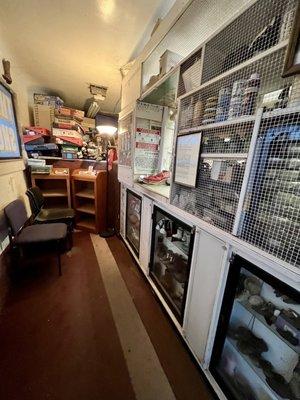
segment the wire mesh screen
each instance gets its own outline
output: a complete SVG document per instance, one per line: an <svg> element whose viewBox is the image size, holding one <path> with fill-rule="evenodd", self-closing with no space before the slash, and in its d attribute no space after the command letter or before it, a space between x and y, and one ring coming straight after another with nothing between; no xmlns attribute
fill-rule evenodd
<svg viewBox="0 0 300 400"><path fill-rule="evenodd" d="M232 230L244 174L245 166L253 129L254 125L254 120L249 122L235 125L217 127L202 131L202 140L200 161L197 182L195 188L188 188L176 183L172 184L171 203L176 206L204 220L229 232L233 231Z"/></svg>
<svg viewBox="0 0 300 400"><path fill-rule="evenodd" d="M239 70L232 73L228 73L225 77L210 84L202 85L201 89L193 94L183 98L181 101L179 119L179 132L183 132L188 129L200 126L226 122L232 123L253 118L257 107L264 106L274 98L276 89L282 91L278 100L282 100L279 106L283 108L287 106L287 101L293 78L282 78L281 76L286 50L286 44L273 52L259 59Z"/></svg>
<svg viewBox="0 0 300 400"><path fill-rule="evenodd" d="M178 88L178 96L180 96L199 87L201 83L201 76L202 54L202 49L197 51L182 64L180 70L180 74Z"/></svg>
<svg viewBox="0 0 300 400"><path fill-rule="evenodd" d="M184 57L188 56L192 52L202 43L206 40L218 29L231 19L234 14L249 4L249 0L192 0L184 12L145 61L143 64L143 70L142 83L143 89L149 81L150 77L159 74L159 60L161 56L166 50L170 50Z"/></svg>
<svg viewBox="0 0 300 400"><path fill-rule="evenodd" d="M300 248L300 128L300 116L299 112L271 118L264 118L261 125L259 138L256 149L256 153L248 185L246 200L244 206L244 213L240 236L245 240L259 247L292 265L300 266L299 252Z"/></svg>
<svg viewBox="0 0 300 400"><path fill-rule="evenodd" d="M132 158L131 148L132 146L132 121L133 117L131 113L125 117L119 121L118 136L118 156L119 162L118 160L119 165L127 166L131 166Z"/></svg>
<svg viewBox="0 0 300 400"><path fill-rule="evenodd" d="M224 156L224 157L233 156L241 157L248 152L252 134L254 124L254 120L245 123L237 124L230 126L224 126L216 127L212 129L204 130L202 136L202 157L215 155L213 156L217 157Z"/></svg>
<svg viewBox="0 0 300 400"><path fill-rule="evenodd" d="M259 0L251 7L239 17L207 43L205 50L205 62L203 70L202 82L206 82L224 72L269 49L287 39L291 28L295 12L296 0L283 0L279 1L269 0Z"/></svg>

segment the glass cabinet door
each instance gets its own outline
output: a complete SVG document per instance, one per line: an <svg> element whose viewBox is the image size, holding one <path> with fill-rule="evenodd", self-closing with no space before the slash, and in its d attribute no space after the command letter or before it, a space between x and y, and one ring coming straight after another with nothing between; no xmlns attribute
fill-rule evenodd
<svg viewBox="0 0 300 400"><path fill-rule="evenodd" d="M140 241L141 212L142 204L142 198L135 193L127 189L127 196L126 219L126 238L129 243L136 254L139 255Z"/></svg>
<svg viewBox="0 0 300 400"><path fill-rule="evenodd" d="M154 207L153 221L152 246L150 268L150 275L159 290L179 321L182 322L187 288L188 283L193 242L194 239L193 228L183 223L172 216L156 207Z"/></svg>
<svg viewBox="0 0 300 400"><path fill-rule="evenodd" d="M281 399L300 400L300 299L299 292L283 283L240 257L236 256L231 264L220 317L210 368L220 386L229 399L254 400Z"/></svg>

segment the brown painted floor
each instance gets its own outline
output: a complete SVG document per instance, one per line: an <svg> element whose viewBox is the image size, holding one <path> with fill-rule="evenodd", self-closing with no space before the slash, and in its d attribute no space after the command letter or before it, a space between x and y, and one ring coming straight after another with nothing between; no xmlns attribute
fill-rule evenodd
<svg viewBox="0 0 300 400"><path fill-rule="evenodd" d="M141 273L124 245L118 238L114 237L107 240L112 253L117 263L129 291L154 347L173 390L178 400L205 400L212 399L211 393L204 382L198 369L193 362L189 354L183 345L181 340L175 332L173 326L155 298L150 285L146 283Z"/></svg>
<svg viewBox="0 0 300 400"><path fill-rule="evenodd" d="M63 256L63 276L59 279L55 259L45 261L28 269L24 277L14 280L0 319L0 399L11 400L62 400L135 399L128 371L91 241L89 235L77 232L74 236L74 246L71 256ZM129 291L177 399L188 400L198 399L202 400L211 399L199 373L152 293L148 285L141 276L123 244L116 238L111 238L108 242Z"/></svg>

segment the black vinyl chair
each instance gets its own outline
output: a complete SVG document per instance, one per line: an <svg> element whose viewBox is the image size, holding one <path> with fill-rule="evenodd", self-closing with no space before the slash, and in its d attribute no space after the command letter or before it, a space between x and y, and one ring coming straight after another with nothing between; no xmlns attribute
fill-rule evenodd
<svg viewBox="0 0 300 400"><path fill-rule="evenodd" d="M75 214L74 210L71 208L52 208L50 209L44 208L44 203L45 203L43 195L40 189L37 186L29 188L26 192L26 194L29 198L31 208L34 218L34 223L37 224L53 223L57 223L61 222L66 224L71 232L74 226Z"/></svg>
<svg viewBox="0 0 300 400"><path fill-rule="evenodd" d="M13 248L18 250L19 255L23 256L24 251L27 247L37 251L45 245L48 247L53 245L57 254L59 275L62 275L61 266L61 255L64 251L68 233L67 226L65 223L54 223L46 225L25 225L28 223L28 219L25 206L22 200L18 199L9 204L3 209L8 222L9 228L9 235Z"/></svg>

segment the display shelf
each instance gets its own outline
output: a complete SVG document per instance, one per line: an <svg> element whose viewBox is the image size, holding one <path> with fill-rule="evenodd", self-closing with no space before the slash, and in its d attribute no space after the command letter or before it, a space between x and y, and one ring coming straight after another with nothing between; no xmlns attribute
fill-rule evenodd
<svg viewBox="0 0 300 400"><path fill-rule="evenodd" d="M248 153L201 153L200 156L201 158L212 159L246 159L248 155Z"/></svg>
<svg viewBox="0 0 300 400"><path fill-rule="evenodd" d="M176 310L179 315L180 315L181 311L180 309L174 300L167 291L164 286L156 275L152 272L151 275L151 280L152 278L163 293L164 295L173 306Z"/></svg>
<svg viewBox="0 0 300 400"><path fill-rule="evenodd" d="M220 128L238 124L242 124L252 122L254 123L256 116L255 115L252 115L248 116L242 116L238 118L233 119L209 124L201 125L195 127L182 129L178 131L179 136L180 135L188 133L200 131Z"/></svg>
<svg viewBox="0 0 300 400"><path fill-rule="evenodd" d="M107 174L107 172L102 170L98 171L94 174L87 173L87 170L79 169L75 169L72 175L72 184L73 202L76 214L76 227L79 229L84 229L90 232L97 233L105 229L106 227L105 219L106 207Z"/></svg>
<svg viewBox="0 0 300 400"><path fill-rule="evenodd" d="M158 194L164 197L169 198L170 196L170 186L168 185L157 185L141 184L137 184L139 185L143 188L147 190Z"/></svg>
<svg viewBox="0 0 300 400"><path fill-rule="evenodd" d="M276 329L273 325L268 325L265 320L263 316L257 312L245 301L243 301L236 299L237 302L245 309L250 313L273 333L283 342L299 355L300 351L300 346L294 346L279 334Z"/></svg>
<svg viewBox="0 0 300 400"><path fill-rule="evenodd" d="M300 112L300 108L299 110L300 105L300 101L298 107L290 107L279 109L274 110L272 111L264 112L262 115L262 119L268 119L275 118L283 116L288 116L292 114L299 114Z"/></svg>
<svg viewBox="0 0 300 400"><path fill-rule="evenodd" d="M42 189L42 193L44 197L67 197L68 195L67 190L60 189L62 190L56 189Z"/></svg>
<svg viewBox="0 0 300 400"><path fill-rule="evenodd" d="M178 241L171 241L169 238L165 237L164 238L164 243L168 249L173 251L173 252L177 253L179 252L187 261L188 257L188 256L186 252L182 247L182 242Z"/></svg>
<svg viewBox="0 0 300 400"><path fill-rule="evenodd" d="M205 88L235 73L249 66L258 61L262 60L267 57L285 48L288 44L288 40L283 40L281 42L259 54L232 68L210 80L204 83L197 88L190 91L177 98L181 100L189 96L194 94L200 90Z"/></svg>
<svg viewBox="0 0 300 400"><path fill-rule="evenodd" d="M173 68L167 73L163 76L141 95L140 100L148 103L166 106L174 105L176 98L177 90L179 75L179 66Z"/></svg>
<svg viewBox="0 0 300 400"><path fill-rule="evenodd" d="M75 193L76 196L79 197L91 199L95 199L95 197L94 190L92 189L87 188L83 190L81 190Z"/></svg>
<svg viewBox="0 0 300 400"><path fill-rule="evenodd" d="M84 205L78 206L76 207L76 211L80 211L79 212L88 214L95 215L95 206L94 204L90 204L86 203L88 204L82 204Z"/></svg>
<svg viewBox="0 0 300 400"><path fill-rule="evenodd" d="M69 168L52 168L50 174L31 174L32 186L37 186L41 191L45 199L46 206L47 208L56 207L71 207L71 198L70 181Z"/></svg>
<svg viewBox="0 0 300 400"><path fill-rule="evenodd" d="M236 388L231 382L228 376L222 372L222 370L221 370L219 371L218 371L222 379L226 382L226 386L228 386L230 390L234 395L235 396L235 400L245 400L243 399L242 399L240 394Z"/></svg>
<svg viewBox="0 0 300 400"><path fill-rule="evenodd" d="M36 158L40 159L49 160L60 160L64 159L62 157L54 156L39 156Z"/></svg>
<svg viewBox="0 0 300 400"><path fill-rule="evenodd" d="M92 218L83 217L79 217L79 218L76 223L76 227L80 229L82 228L94 233L95 232L97 228L96 229L96 224L95 219L91 217Z"/></svg>
<svg viewBox="0 0 300 400"><path fill-rule="evenodd" d="M253 370L256 375L263 383L268 393L271 397L274 400L283 400L282 398L271 389L266 380L266 378L262 370L254 365L251 361L251 359L246 355L240 352L236 346L236 341L228 337L226 339L226 343L228 343L237 355L247 362L248 366Z"/></svg>

